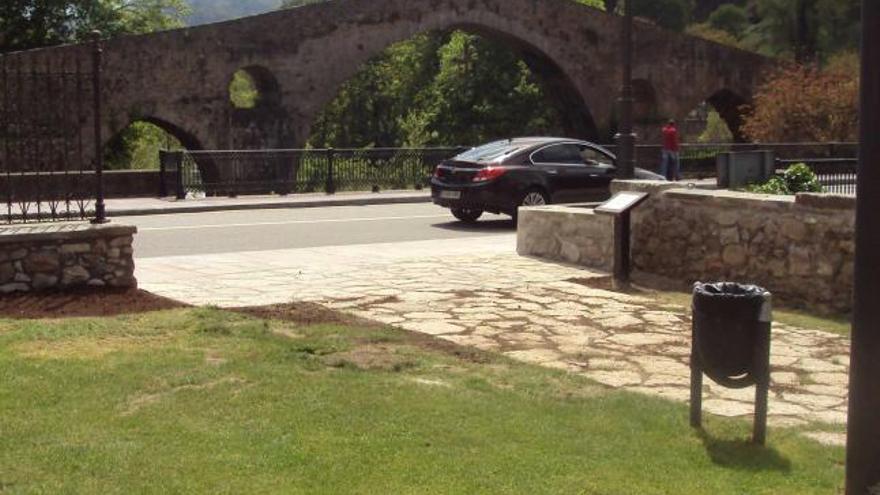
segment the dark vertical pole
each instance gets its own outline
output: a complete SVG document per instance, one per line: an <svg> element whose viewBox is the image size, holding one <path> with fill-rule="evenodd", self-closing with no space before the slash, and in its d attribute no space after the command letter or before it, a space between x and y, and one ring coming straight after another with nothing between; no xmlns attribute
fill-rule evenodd
<svg viewBox="0 0 880 495"><path fill-rule="evenodd" d="M334 155L335 153L333 148L329 148L327 151L327 172L326 185L325 189L327 194L334 194L336 189L334 178Z"/></svg>
<svg viewBox="0 0 880 495"><path fill-rule="evenodd" d="M93 111L94 125L94 142L95 164L96 190L95 218L92 223L98 224L107 222L104 198L104 189L103 174L104 164L102 130L102 88L101 84L102 72L102 58L101 35L100 31L94 31L92 35L93 43L93 69L92 73L94 105Z"/></svg>
<svg viewBox="0 0 880 495"><path fill-rule="evenodd" d="M176 151L169 153L171 160L175 165L176 189L176 200L184 200L186 197L186 190L184 178L184 157L182 151Z"/></svg>
<svg viewBox="0 0 880 495"><path fill-rule="evenodd" d="M760 445L765 445L766 441L769 387L770 381L770 373L769 366L771 337L770 336L772 323L769 321L760 323L760 332L756 350L755 363L756 368L754 371L756 384L755 413L753 431L753 443Z"/></svg>
<svg viewBox="0 0 880 495"><path fill-rule="evenodd" d="M12 223L12 187L11 183L12 159L10 155L10 142L13 138L11 131L12 127L9 120L13 114L10 105L9 92L10 94L9 81L9 76L7 64L8 56L0 56L0 60L3 80L2 88L3 92L3 108L0 114L0 131L3 138L3 159L0 163L0 171L5 171L6 189L6 197L7 223Z"/></svg>
<svg viewBox="0 0 880 495"><path fill-rule="evenodd" d="M848 420L846 491L848 495L880 494L880 358L880 306L875 302L880 289L880 254L877 249L880 244L880 141L880 36L880 0L862 0L862 33L860 138L857 192L855 279L855 293L851 353Z"/></svg>
<svg viewBox="0 0 880 495"><path fill-rule="evenodd" d="M702 426L701 416L702 398L703 379L702 374L702 366L699 357L697 342L696 319L694 316L692 323L692 339L691 360L690 365L691 375L690 386L691 384L690 403L690 426L697 428Z"/></svg>
<svg viewBox="0 0 880 495"><path fill-rule="evenodd" d="M159 193L159 197L162 198L167 197L167 185L166 181L167 165L168 159L169 161L168 151L164 150L159 150L159 162L160 170Z"/></svg>
<svg viewBox="0 0 880 495"><path fill-rule="evenodd" d="M636 138L633 132L633 97L632 78L633 56L633 23L632 0L626 0L624 16L622 20L622 32L621 41L623 53L623 70L622 93L619 101L620 115L620 128L617 136L618 148L618 176L623 179L630 179L634 178L635 158L635 144Z"/></svg>
<svg viewBox="0 0 880 495"><path fill-rule="evenodd" d="M625 290L629 287L631 267L630 264L631 251L630 244L631 220L631 213L628 209L613 216L614 244L613 277L613 287L618 290Z"/></svg>

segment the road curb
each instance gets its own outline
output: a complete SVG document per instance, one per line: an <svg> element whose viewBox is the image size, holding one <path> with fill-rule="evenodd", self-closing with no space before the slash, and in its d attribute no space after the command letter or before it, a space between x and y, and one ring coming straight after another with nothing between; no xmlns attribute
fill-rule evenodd
<svg viewBox="0 0 880 495"><path fill-rule="evenodd" d="M238 204L189 206L185 207L173 206L158 208L136 208L118 209L108 208L108 216L113 217L139 216L190 213L268 209L279 209L310 208L340 206L357 206L428 203L432 201L430 195L402 197L374 197L319 199L306 201Z"/></svg>

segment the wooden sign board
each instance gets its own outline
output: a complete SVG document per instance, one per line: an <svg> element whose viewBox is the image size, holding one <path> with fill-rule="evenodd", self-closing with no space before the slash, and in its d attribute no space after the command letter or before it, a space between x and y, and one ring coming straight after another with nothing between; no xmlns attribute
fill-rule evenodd
<svg viewBox="0 0 880 495"><path fill-rule="evenodd" d="M617 194L609 200L594 209L596 213L616 216L625 213L638 205L646 199L650 194L642 192L625 191Z"/></svg>

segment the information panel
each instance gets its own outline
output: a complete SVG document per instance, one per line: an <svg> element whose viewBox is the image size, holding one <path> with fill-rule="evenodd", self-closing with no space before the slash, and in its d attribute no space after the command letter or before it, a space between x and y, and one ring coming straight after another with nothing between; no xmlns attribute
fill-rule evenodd
<svg viewBox="0 0 880 495"><path fill-rule="evenodd" d="M619 215L633 208L646 199L649 195L648 193L640 192L625 191L617 194L606 202L595 208L596 213L611 215Z"/></svg>

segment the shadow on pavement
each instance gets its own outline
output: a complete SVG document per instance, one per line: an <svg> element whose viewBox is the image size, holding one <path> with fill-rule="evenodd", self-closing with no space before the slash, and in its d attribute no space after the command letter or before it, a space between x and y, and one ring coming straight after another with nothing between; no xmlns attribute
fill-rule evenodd
<svg viewBox="0 0 880 495"><path fill-rule="evenodd" d="M432 227L453 231L466 232L516 232L516 225L512 219L501 219L499 220L492 220L478 221L474 223L468 223L456 221L438 223L432 224Z"/></svg>
<svg viewBox="0 0 880 495"><path fill-rule="evenodd" d="M746 440L730 440L714 438L700 427L697 431L713 463L720 466L749 471L767 471L771 470L785 472L790 472L792 463L786 458L780 455L776 449L758 445Z"/></svg>

